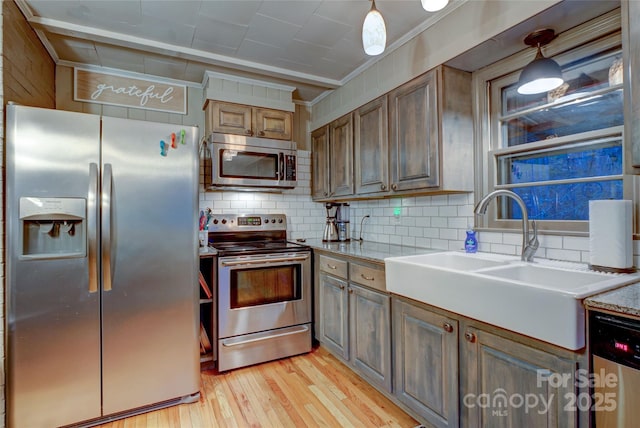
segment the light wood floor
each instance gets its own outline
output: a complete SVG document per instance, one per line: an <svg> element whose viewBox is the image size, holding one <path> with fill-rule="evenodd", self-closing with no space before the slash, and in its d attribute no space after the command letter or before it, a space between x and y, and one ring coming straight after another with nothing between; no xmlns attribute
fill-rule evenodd
<svg viewBox="0 0 640 428"><path fill-rule="evenodd" d="M198 403L180 405L100 425L101 428L134 428L145 427L162 428L267 427L413 427L419 424L321 347L314 349L311 353L218 374L215 370L203 371L201 375L201 397Z"/></svg>

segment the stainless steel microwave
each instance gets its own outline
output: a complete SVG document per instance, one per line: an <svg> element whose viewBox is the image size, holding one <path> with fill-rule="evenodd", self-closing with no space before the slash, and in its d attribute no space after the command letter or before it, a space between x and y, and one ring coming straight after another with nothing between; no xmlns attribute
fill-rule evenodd
<svg viewBox="0 0 640 428"><path fill-rule="evenodd" d="M210 180L205 183L208 188L222 190L226 188L244 190L276 190L296 187L297 180L297 160L296 143L291 141L277 140L227 134L213 133L208 136L207 146L210 152L210 158L205 160L205 177Z"/></svg>

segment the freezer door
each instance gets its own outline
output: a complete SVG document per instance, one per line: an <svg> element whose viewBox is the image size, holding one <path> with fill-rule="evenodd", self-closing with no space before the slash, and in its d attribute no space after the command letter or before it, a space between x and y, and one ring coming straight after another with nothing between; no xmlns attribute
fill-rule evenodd
<svg viewBox="0 0 640 428"><path fill-rule="evenodd" d="M198 306L197 253L197 202L198 168L197 152L198 128L103 117L102 130L102 217L103 413L107 415L199 392ZM175 133L175 148L171 147L171 133ZM184 145L180 134L185 130Z"/></svg>
<svg viewBox="0 0 640 428"><path fill-rule="evenodd" d="M92 242L92 251L87 250L88 241L73 245L74 251L57 251L68 243L79 239L79 233L84 233L80 221L72 232L63 221L47 221L53 218L83 218L84 226L93 228L94 237L97 222L95 200L98 183L100 116L11 105L7 109L7 158L6 162L7 256L6 302L7 314L7 418L9 427L48 427L64 425L100 416L100 309L97 288L96 243ZM21 197L23 210L21 219Z"/></svg>

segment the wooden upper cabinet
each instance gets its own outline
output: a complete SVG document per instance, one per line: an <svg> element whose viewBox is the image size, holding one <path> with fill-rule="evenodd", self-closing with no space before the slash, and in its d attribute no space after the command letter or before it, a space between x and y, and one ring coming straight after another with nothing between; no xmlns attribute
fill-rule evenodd
<svg viewBox="0 0 640 428"><path fill-rule="evenodd" d="M256 136L266 138L286 140L292 140L292 113L285 111L261 108L253 108L253 121Z"/></svg>
<svg viewBox="0 0 640 428"><path fill-rule="evenodd" d="M392 91L389 96L391 103L391 149L390 154L391 190L396 191L435 187L440 185L438 146L438 115L436 97L436 71L431 71Z"/></svg>
<svg viewBox="0 0 640 428"><path fill-rule="evenodd" d="M312 199L323 199L329 197L329 126L327 125L312 132L311 136L312 154Z"/></svg>
<svg viewBox="0 0 640 428"><path fill-rule="evenodd" d="M411 191L473 191L473 131L471 101L471 77L469 73L444 66L440 66L389 92L390 128L390 184L392 192Z"/></svg>
<svg viewBox="0 0 640 428"><path fill-rule="evenodd" d="M210 132L227 133L231 134L246 135L250 136L252 132L251 118L252 114L250 106L228 103L208 101L206 109L207 123Z"/></svg>
<svg viewBox="0 0 640 428"><path fill-rule="evenodd" d="M361 107L354 112L354 157L355 179L355 193L359 195L385 192L389 191L388 128L388 97L385 95Z"/></svg>
<svg viewBox="0 0 640 428"><path fill-rule="evenodd" d="M270 109L217 101L208 101L205 108L206 124L206 130L207 134L212 132L233 134L285 140L291 140L292 136L292 123L293 113L286 111Z"/></svg>
<svg viewBox="0 0 640 428"><path fill-rule="evenodd" d="M348 196L353 194L353 115L350 113L334 121L329 125L330 145L329 160L330 158L329 175L330 188L329 197L333 197Z"/></svg>
<svg viewBox="0 0 640 428"><path fill-rule="evenodd" d="M325 138L326 126L312 133L314 156L317 150L329 150L329 160L327 164L313 164L313 177L327 179L329 191L325 195L326 181L318 179L313 186L312 196L314 200L373 198L397 195L409 195L474 191L474 144L471 87L471 74L445 66L439 66L327 125L330 131L327 144L316 144L318 138ZM317 171L324 166L327 171Z"/></svg>

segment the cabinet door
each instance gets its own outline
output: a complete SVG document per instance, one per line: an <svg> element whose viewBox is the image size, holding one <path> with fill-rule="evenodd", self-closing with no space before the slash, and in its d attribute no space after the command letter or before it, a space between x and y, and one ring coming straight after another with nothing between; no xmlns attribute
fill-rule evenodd
<svg viewBox="0 0 640 428"><path fill-rule="evenodd" d="M389 163L388 156L388 116L387 107L389 98L385 95L356 110L354 114L354 150L355 172L355 194L367 194L381 192L389 191L388 183L389 177L388 167Z"/></svg>
<svg viewBox="0 0 640 428"><path fill-rule="evenodd" d="M436 74L433 70L391 91L389 95L390 109L390 157L391 187L393 191L410 190L439 187L439 141L436 81Z"/></svg>
<svg viewBox="0 0 640 428"><path fill-rule="evenodd" d="M325 126L312 132L311 136L312 148L312 199L321 199L329 197L329 127Z"/></svg>
<svg viewBox="0 0 640 428"><path fill-rule="evenodd" d="M571 397L576 397L576 363L528 346L480 330L467 327L464 331L464 336L460 338L461 360L461 395L462 425L469 427L491 427L495 428L508 427L575 427L578 411L565 411L565 406L571 403ZM554 382L564 376L564 381ZM553 376L550 383L548 376Z"/></svg>
<svg viewBox="0 0 640 428"><path fill-rule="evenodd" d="M229 103L217 102L212 102L211 111L211 120L212 132L226 133L244 135L253 135L251 122L252 118L252 110L250 106Z"/></svg>
<svg viewBox="0 0 640 428"><path fill-rule="evenodd" d="M255 135L259 137L286 140L291 140L292 136L292 113L285 111L261 108L253 108L253 122Z"/></svg>
<svg viewBox="0 0 640 428"><path fill-rule="evenodd" d="M349 288L349 314L350 336L350 348L351 364L373 384L390 392L392 387L391 380L391 343L390 320L390 297L386 294L373 291L350 283Z"/></svg>
<svg viewBox="0 0 640 428"><path fill-rule="evenodd" d="M353 115L350 113L330 123L330 190L329 197L347 196L353 194Z"/></svg>
<svg viewBox="0 0 640 428"><path fill-rule="evenodd" d="M346 360L349 358L348 335L348 305L347 282L325 274L320 274L319 277L320 282L319 286L320 312L318 316L320 324L320 335L319 340L332 351Z"/></svg>
<svg viewBox="0 0 640 428"><path fill-rule="evenodd" d="M458 349L458 341L457 337L458 327L457 321L429 311L424 308L393 298L393 342L395 353L394 394L402 402L431 424L438 427L459 427Z"/></svg>

